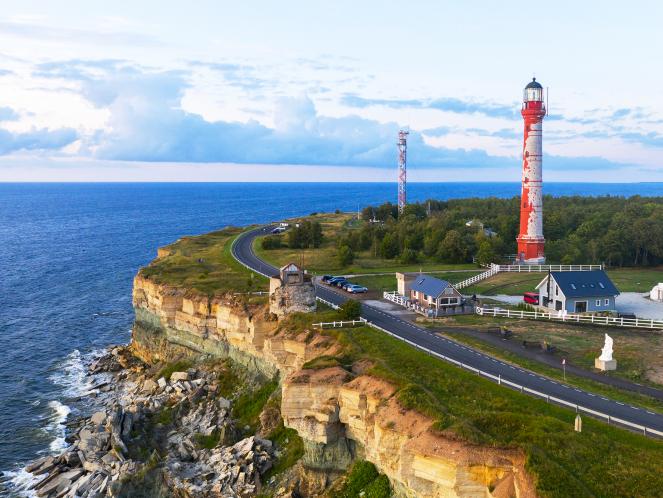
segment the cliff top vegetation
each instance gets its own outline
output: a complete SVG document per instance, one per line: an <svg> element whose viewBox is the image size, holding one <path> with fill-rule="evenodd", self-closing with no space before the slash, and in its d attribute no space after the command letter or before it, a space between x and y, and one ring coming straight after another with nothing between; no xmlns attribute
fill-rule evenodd
<svg viewBox="0 0 663 498"><path fill-rule="evenodd" d="M185 237L159 250L159 257L140 270L139 275L160 284L164 284L193 290L211 296L232 292L267 291L267 279L248 270L234 259L230 251L233 239L246 229L231 227L221 230L198 236Z"/></svg>

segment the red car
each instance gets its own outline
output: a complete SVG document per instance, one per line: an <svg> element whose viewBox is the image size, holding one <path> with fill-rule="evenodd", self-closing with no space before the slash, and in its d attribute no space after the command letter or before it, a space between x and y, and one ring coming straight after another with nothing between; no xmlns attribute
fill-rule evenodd
<svg viewBox="0 0 663 498"><path fill-rule="evenodd" d="M534 292L527 292L523 294L523 301L529 304L538 305L539 303L539 297L538 293Z"/></svg>

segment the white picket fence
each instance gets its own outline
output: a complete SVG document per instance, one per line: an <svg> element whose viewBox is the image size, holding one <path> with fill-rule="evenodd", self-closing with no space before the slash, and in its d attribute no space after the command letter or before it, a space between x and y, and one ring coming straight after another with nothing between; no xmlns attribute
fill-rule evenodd
<svg viewBox="0 0 663 498"><path fill-rule="evenodd" d="M491 264L489 269L486 271L462 281L458 283L452 285L457 289L461 289L468 286L486 279L498 273L500 266L495 264Z"/></svg>
<svg viewBox="0 0 663 498"><path fill-rule="evenodd" d="M587 323L599 325L636 328L659 329L663 329L663 320L620 318L605 316L586 315L552 311L548 312L536 310L532 311L511 310L507 309L498 308L476 307L476 313L483 316L488 316L527 319L539 319L575 323Z"/></svg>
<svg viewBox="0 0 663 498"><path fill-rule="evenodd" d="M523 273L557 271L563 272L566 271L591 271L604 269L603 265L499 265L492 263L487 271L481 273L453 285L456 289L460 289L464 288L493 276L498 273L503 272L514 272Z"/></svg>
<svg viewBox="0 0 663 498"><path fill-rule="evenodd" d="M387 300L395 303L401 306L407 306L409 299L395 291L385 291L383 294L383 298Z"/></svg>
<svg viewBox="0 0 663 498"><path fill-rule="evenodd" d="M579 271L588 271L603 270L604 268L602 264L600 265L494 265L498 267L498 272L516 272L520 273L541 272L555 271L556 272Z"/></svg>
<svg viewBox="0 0 663 498"><path fill-rule="evenodd" d="M534 396L559 405L573 409L578 413L583 412L601 420L607 421L608 424L616 424L640 432L645 436L663 438L663 432L649 427L627 421L559 398L552 396L504 379L499 375L494 375L481 370L441 354L419 345L414 342L397 335L385 329L367 321L367 325L379 330L428 354L449 362L483 377L495 382L499 385L503 385Z"/></svg>
<svg viewBox="0 0 663 498"><path fill-rule="evenodd" d="M365 319L360 317L358 320L342 321L325 322L315 323L311 324L315 327L322 328L340 328L350 326L348 327L353 327L359 325L363 325L368 321Z"/></svg>

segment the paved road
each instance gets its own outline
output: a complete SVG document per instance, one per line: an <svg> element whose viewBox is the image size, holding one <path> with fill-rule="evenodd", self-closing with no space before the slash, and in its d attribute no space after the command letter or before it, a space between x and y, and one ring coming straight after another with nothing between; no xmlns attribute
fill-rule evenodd
<svg viewBox="0 0 663 498"><path fill-rule="evenodd" d="M488 373L537 391L632 423L641 425L663 432L663 415L617 401L551 380L524 369L508 364L474 349L455 342L450 339L439 336L428 330L417 326L400 318L368 305L362 303L362 317L374 324L403 339L411 341L418 345ZM258 258L253 251L252 244L255 237L269 233L272 227L266 226L248 231L238 237L232 249L233 256L240 262L258 273L269 276L277 274L279 270ZM348 299L347 295L323 285L316 285L316 296L336 304L341 304Z"/></svg>

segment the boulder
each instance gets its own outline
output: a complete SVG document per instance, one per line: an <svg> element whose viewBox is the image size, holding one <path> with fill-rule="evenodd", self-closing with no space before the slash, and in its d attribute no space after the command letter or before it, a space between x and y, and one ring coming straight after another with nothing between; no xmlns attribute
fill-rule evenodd
<svg viewBox="0 0 663 498"><path fill-rule="evenodd" d="M189 378L189 373L187 372L173 372L170 377L171 382L182 381L187 381Z"/></svg>
<svg viewBox="0 0 663 498"><path fill-rule="evenodd" d="M157 380L157 383L159 387L159 388L164 389L168 384L165 378L163 377L162 377Z"/></svg>
<svg viewBox="0 0 663 498"><path fill-rule="evenodd" d="M93 424L97 426L105 424L106 418L106 413L103 411L98 411L92 415L91 419L90 419Z"/></svg>
<svg viewBox="0 0 663 498"><path fill-rule="evenodd" d="M142 391L146 393L151 393L155 391L158 387L158 385L154 380L150 379L146 379L143 383L142 387Z"/></svg>

